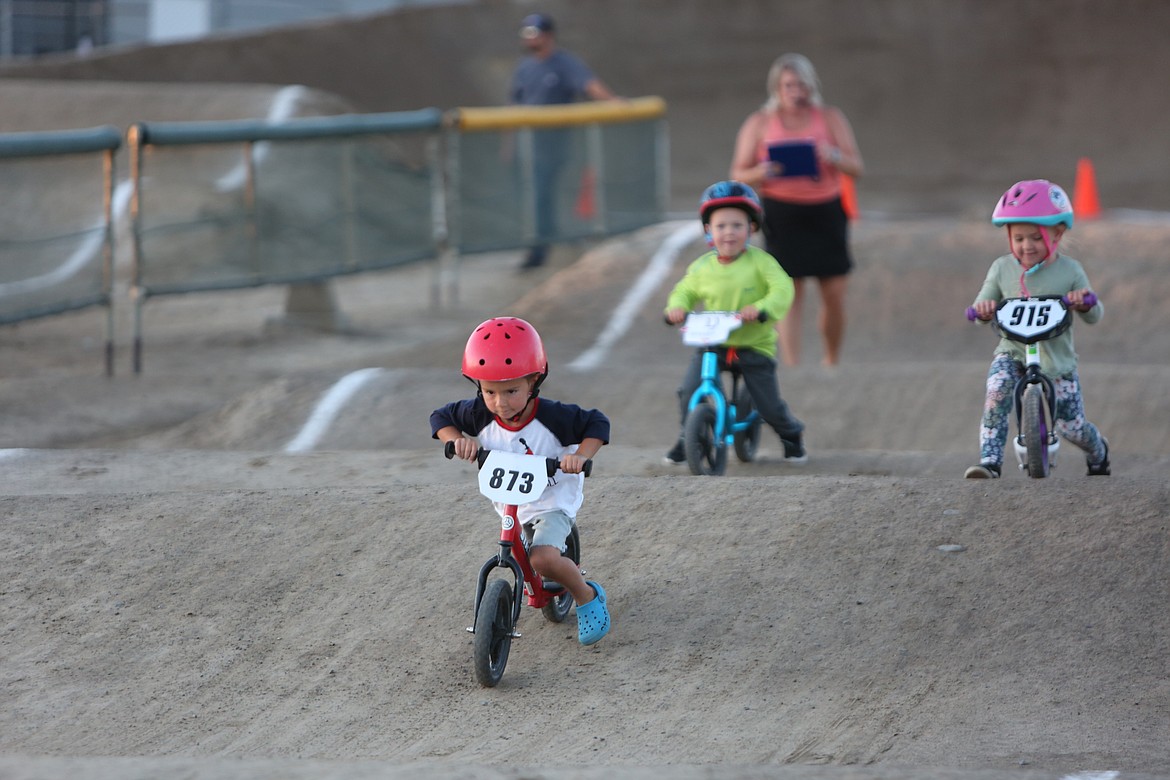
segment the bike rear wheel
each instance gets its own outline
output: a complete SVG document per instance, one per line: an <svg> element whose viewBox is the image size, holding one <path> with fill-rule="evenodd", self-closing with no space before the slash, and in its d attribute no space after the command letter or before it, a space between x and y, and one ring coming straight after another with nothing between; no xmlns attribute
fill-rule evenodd
<svg viewBox="0 0 1170 780"><path fill-rule="evenodd" d="M1026 388L1022 398L1023 409L1021 424L1026 453L1025 468L1031 478L1046 478L1050 472L1049 451L1048 447L1050 430L1048 415L1047 399L1040 385L1034 384Z"/></svg>
<svg viewBox="0 0 1170 780"><path fill-rule="evenodd" d="M560 623L566 619L573 605L573 598L566 588L560 595L555 597L542 608L542 614L549 622ZM572 530L566 541L567 549L562 555L569 558L579 566L581 558L580 551L580 541L577 526L573 525Z"/></svg>
<svg viewBox="0 0 1170 780"><path fill-rule="evenodd" d="M485 687L494 687L501 679L506 665L513 633L513 588L506 580L497 578L489 581L486 586L477 612L474 629L473 650L475 676L478 682Z"/></svg>
<svg viewBox="0 0 1170 780"><path fill-rule="evenodd" d="M702 403L695 406L688 414L684 428L684 442L688 465L693 474L705 476L721 475L725 472L727 457L727 448L719 442L716 432L716 411L710 404Z"/></svg>
<svg viewBox="0 0 1170 780"><path fill-rule="evenodd" d="M737 431L733 434L734 449L739 460L746 463L754 460L758 450L762 421L758 416L747 428ZM753 410L751 396L745 387L741 387L736 397L736 423L746 420Z"/></svg>

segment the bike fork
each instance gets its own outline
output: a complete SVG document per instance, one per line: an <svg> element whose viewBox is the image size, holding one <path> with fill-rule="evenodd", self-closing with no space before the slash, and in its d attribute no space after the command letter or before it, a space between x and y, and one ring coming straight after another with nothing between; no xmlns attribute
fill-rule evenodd
<svg viewBox="0 0 1170 780"><path fill-rule="evenodd" d="M705 350L702 356L701 373L701 381L689 400L688 413L700 404L706 402L708 398L716 414L715 431L724 434L716 437L716 446L731 445L732 437L729 421L734 420L734 402L729 403L718 383L719 375L718 354L713 350Z"/></svg>
<svg viewBox="0 0 1170 780"><path fill-rule="evenodd" d="M1026 364L1024 377L1019 380L1014 389L1014 404L1017 435L1013 440L1014 449L1020 468L1024 468L1027 461L1027 450L1024 438L1023 415L1024 395L1028 387L1035 385L1041 385L1048 425L1046 446L1048 450L1048 463L1054 467L1060 443L1055 429L1056 413L1056 399L1055 386L1051 379L1040 371L1037 352L1034 345L1028 345L1028 360Z"/></svg>
<svg viewBox="0 0 1170 780"><path fill-rule="evenodd" d="M475 626L490 573L497 568L505 568L511 572L514 580L513 585L512 624L511 638L520 638L521 634L517 629L521 604L520 598L525 586L525 579L521 568L511 553L512 542L500 541L501 550L497 555L484 563L479 573L474 604L473 619L473 624L465 629L469 633L475 634Z"/></svg>

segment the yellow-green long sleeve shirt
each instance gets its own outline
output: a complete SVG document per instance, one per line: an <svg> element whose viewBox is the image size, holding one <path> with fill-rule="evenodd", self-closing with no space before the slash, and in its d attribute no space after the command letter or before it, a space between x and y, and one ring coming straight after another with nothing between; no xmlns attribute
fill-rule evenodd
<svg viewBox="0 0 1170 780"><path fill-rule="evenodd" d="M756 246L750 246L731 263L720 263L716 251L709 251L692 262L669 296L666 309L682 308L688 311L703 309L713 311L738 311L750 304L768 315L768 322L746 322L731 334L725 346L752 349L775 359L777 350L774 321L782 319L788 312L794 297L794 283L771 255Z"/></svg>

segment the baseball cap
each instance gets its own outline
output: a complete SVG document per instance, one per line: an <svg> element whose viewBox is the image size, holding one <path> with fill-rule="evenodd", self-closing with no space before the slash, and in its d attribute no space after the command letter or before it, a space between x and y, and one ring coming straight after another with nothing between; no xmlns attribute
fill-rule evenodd
<svg viewBox="0 0 1170 780"><path fill-rule="evenodd" d="M554 24L552 18L547 15L539 13L533 13L524 17L521 24L521 36L525 38L532 38L542 33L552 32L554 28Z"/></svg>

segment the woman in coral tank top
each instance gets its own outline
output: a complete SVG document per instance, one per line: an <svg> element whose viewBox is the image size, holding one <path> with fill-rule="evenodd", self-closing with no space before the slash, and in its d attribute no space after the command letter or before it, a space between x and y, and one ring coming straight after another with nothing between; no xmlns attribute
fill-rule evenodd
<svg viewBox="0 0 1170 780"><path fill-rule="evenodd" d="M768 101L744 121L738 133L729 177L754 187L762 198L765 212L764 235L767 249L796 283L796 296L788 315L777 324L781 357L785 365L796 365L800 361L801 327L805 278L817 279L822 303L818 322L823 341L823 365L837 365L845 328L846 277L853 265L848 244L848 219L841 200L842 175L861 177L864 167L851 127L841 110L823 103L816 71L805 56L791 53L780 56L771 66L767 81Z"/></svg>

